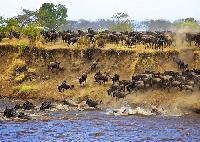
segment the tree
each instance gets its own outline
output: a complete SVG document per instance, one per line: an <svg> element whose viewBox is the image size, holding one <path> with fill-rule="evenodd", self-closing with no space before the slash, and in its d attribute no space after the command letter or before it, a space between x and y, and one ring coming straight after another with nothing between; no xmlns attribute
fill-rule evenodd
<svg viewBox="0 0 200 142"><path fill-rule="evenodd" d="M65 24L67 24L67 19L66 21L67 13L67 8L65 8L65 6L60 4L56 5L55 5L52 3L44 3L40 8L37 15L39 22L41 25L42 26L46 27L50 29L57 29L60 25Z"/></svg>
<svg viewBox="0 0 200 142"><path fill-rule="evenodd" d="M6 33L9 38L12 39L14 37L19 38L20 36L20 31L18 23L17 23L16 19L13 18L5 20L6 25L5 28Z"/></svg>
<svg viewBox="0 0 200 142"><path fill-rule="evenodd" d="M141 27L140 27L142 31L148 31L150 28L150 24L151 24L149 20L144 20L146 21L141 21L140 23Z"/></svg>
<svg viewBox="0 0 200 142"><path fill-rule="evenodd" d="M2 16L0 16L0 27L4 22L4 20Z"/></svg>
<svg viewBox="0 0 200 142"><path fill-rule="evenodd" d="M22 12L22 14L17 16L17 17L14 18L17 20L18 25L22 28L25 26L28 26L28 24L33 23L37 21L38 21L38 19L36 15L37 15L37 12L36 11L32 11L25 9L23 9Z"/></svg>
<svg viewBox="0 0 200 142"><path fill-rule="evenodd" d="M5 36L6 32L5 29L6 31L5 26L5 24L4 26L5 22L5 21L1 15L0 18L0 43Z"/></svg>
<svg viewBox="0 0 200 142"><path fill-rule="evenodd" d="M187 19L183 19L176 21L172 24L173 28L175 31L188 32L199 32L200 30L200 26L197 21L193 18L185 18Z"/></svg>
<svg viewBox="0 0 200 142"><path fill-rule="evenodd" d="M131 31L132 29L130 22L131 21L127 18L129 17L127 13L118 13L114 15L113 16L112 18L114 19L109 28L111 31L119 31L117 32L126 31Z"/></svg>
<svg viewBox="0 0 200 142"><path fill-rule="evenodd" d="M149 31L164 31L171 30L172 23L169 21L161 19L162 20L150 20L150 24Z"/></svg>

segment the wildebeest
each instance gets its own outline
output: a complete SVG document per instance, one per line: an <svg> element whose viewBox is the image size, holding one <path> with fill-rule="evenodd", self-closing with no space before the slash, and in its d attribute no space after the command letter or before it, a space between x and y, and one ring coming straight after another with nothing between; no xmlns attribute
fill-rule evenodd
<svg viewBox="0 0 200 142"><path fill-rule="evenodd" d="M133 90L137 90L135 91L139 90L143 91L147 89L146 88L144 82L141 80L137 81L132 81L132 82L128 84L126 88L127 88L127 91L129 91L130 94Z"/></svg>
<svg viewBox="0 0 200 142"><path fill-rule="evenodd" d="M55 45L55 41L56 42L58 37L58 33L54 30L50 30L52 31L42 31L41 34L43 35L46 42L47 43L48 42L52 42L50 43L54 42Z"/></svg>
<svg viewBox="0 0 200 142"><path fill-rule="evenodd" d="M116 92L113 92L113 97L116 97L116 101L120 99L118 98L123 98L123 100L126 96L126 94L122 92L116 91L118 92L114 91Z"/></svg>
<svg viewBox="0 0 200 142"><path fill-rule="evenodd" d="M122 80L120 81L119 82L119 86L123 85L124 87L124 91L125 89L125 87L132 82L129 80Z"/></svg>
<svg viewBox="0 0 200 142"><path fill-rule="evenodd" d="M163 84L164 89L167 88L168 88L168 93L169 91L169 89L172 87L178 87L181 91L183 89L182 86L182 82L178 81L169 81Z"/></svg>
<svg viewBox="0 0 200 142"><path fill-rule="evenodd" d="M83 73L79 79L79 81L80 85L85 82L86 84L87 74L85 73ZM83 85L84 87L84 84Z"/></svg>
<svg viewBox="0 0 200 142"><path fill-rule="evenodd" d="M18 118L23 119L30 119L30 116L26 115L22 112L20 112L18 116Z"/></svg>
<svg viewBox="0 0 200 142"><path fill-rule="evenodd" d="M193 86L189 85L182 85L182 88L185 90L191 90L189 91L193 92Z"/></svg>
<svg viewBox="0 0 200 142"><path fill-rule="evenodd" d="M153 86L153 85L157 84L157 86L161 88L162 86L162 80L159 78L152 78L152 88Z"/></svg>
<svg viewBox="0 0 200 142"><path fill-rule="evenodd" d="M8 109L7 106L4 112L3 116L8 117L15 117L17 114L16 110L14 108Z"/></svg>
<svg viewBox="0 0 200 142"><path fill-rule="evenodd" d="M188 68L188 64L183 61L180 61L179 64L180 70L184 70Z"/></svg>
<svg viewBox="0 0 200 142"><path fill-rule="evenodd" d="M86 101L86 105L87 103L89 107L93 107L96 108L98 104L99 103L92 101L94 100L89 99Z"/></svg>
<svg viewBox="0 0 200 142"><path fill-rule="evenodd" d="M85 54L88 59L91 59L95 45L91 45L93 46L90 46L86 49Z"/></svg>
<svg viewBox="0 0 200 142"><path fill-rule="evenodd" d="M50 109L52 107L51 102L43 102L40 108L40 110L44 110L43 111L46 109Z"/></svg>
<svg viewBox="0 0 200 142"><path fill-rule="evenodd" d="M25 103L24 101L23 108L25 110L35 109L33 108L36 106L32 105L34 104L28 101L26 101Z"/></svg>
<svg viewBox="0 0 200 142"><path fill-rule="evenodd" d="M65 88L65 90L72 89L74 88L74 85L62 84L59 86L58 87L59 92L61 92L63 88L63 93Z"/></svg>
<svg viewBox="0 0 200 142"><path fill-rule="evenodd" d="M59 69L60 67L60 63L62 62L51 62L47 65L48 67L48 69L53 69L54 68Z"/></svg>
<svg viewBox="0 0 200 142"><path fill-rule="evenodd" d="M91 72L92 71L96 68L97 64L97 62L100 60L98 59L94 61L93 62L91 66L90 67Z"/></svg>
<svg viewBox="0 0 200 142"><path fill-rule="evenodd" d="M188 68L188 64L186 63L177 56L173 56L173 62L177 63L179 71L180 70L184 70Z"/></svg>
<svg viewBox="0 0 200 142"><path fill-rule="evenodd" d="M100 74L102 73L98 74L96 73L94 77L96 82L98 82L101 86L101 81L103 81L105 86L105 82L109 82L108 81L108 76L107 78L108 74L104 75Z"/></svg>
<svg viewBox="0 0 200 142"><path fill-rule="evenodd" d="M16 104L14 107L15 110L22 109L23 109L23 106L19 105L21 104Z"/></svg>
<svg viewBox="0 0 200 142"><path fill-rule="evenodd" d="M111 86L107 91L108 95L111 95L112 92L117 91L125 91L124 88L124 86L122 85L118 86L120 85L111 85Z"/></svg>
<svg viewBox="0 0 200 142"><path fill-rule="evenodd" d="M135 84L135 90L139 90L143 91L146 90L146 85L145 87L144 81L140 80L138 81L136 81Z"/></svg>
<svg viewBox="0 0 200 142"><path fill-rule="evenodd" d="M162 113L157 109L153 109L152 108L151 113L154 113L156 115L161 115ZM162 109L163 109L163 108L162 107Z"/></svg>
<svg viewBox="0 0 200 142"><path fill-rule="evenodd" d="M71 43L72 43L73 46L75 42L76 43L78 41L76 37L74 37L70 38L70 40L68 42L68 48Z"/></svg>
<svg viewBox="0 0 200 142"><path fill-rule="evenodd" d="M118 81L119 83L119 79L120 75L118 74L114 74L113 78L112 76L111 78L113 82L113 84L116 84L114 83Z"/></svg>
<svg viewBox="0 0 200 142"><path fill-rule="evenodd" d="M110 94L116 90L118 89L116 88L109 88L107 91L108 95L112 95ZM116 87L118 87L117 85Z"/></svg>

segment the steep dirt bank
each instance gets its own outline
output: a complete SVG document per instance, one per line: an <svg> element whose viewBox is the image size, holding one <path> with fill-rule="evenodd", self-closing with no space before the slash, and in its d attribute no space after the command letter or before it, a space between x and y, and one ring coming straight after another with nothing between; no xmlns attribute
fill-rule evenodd
<svg viewBox="0 0 200 142"><path fill-rule="evenodd" d="M115 99L107 95L107 90L113 82L110 80L104 85L100 85L94 81L94 74L99 69L102 73L107 72L112 76L116 73L120 74L120 80L131 80L132 75L135 73L140 73L146 70L151 70L163 72L165 70L177 71L177 65L172 62L172 55L178 55L185 60L189 64L189 68L195 67L193 50L189 49L181 49L180 53L174 49L166 52L162 51L142 53L138 53L134 50L112 50L114 49L107 50L96 48L91 51L91 56L89 59L87 49L83 50L75 49L77 50L69 49L57 49L49 50L26 47L22 49L10 46L1 46L0 49L1 58L0 62L1 66L0 71L0 95L4 97L15 97L23 99L41 99L48 100L46 99L57 100L72 99L78 101L86 100L88 97L96 101L101 101L108 106L113 106L120 105L125 101L133 106L139 105L147 105L171 107L172 106L181 106L185 108L200 108L200 96L198 91L196 90L192 94L184 91L181 92L173 88L168 94L167 90L163 90L151 89L146 92L141 92L139 91L128 94L124 101L115 102ZM59 94L57 85L61 84L63 80L67 80L67 84L71 84L75 85L75 89L69 90ZM77 78L85 71L88 75L86 86L80 86ZM61 62L61 69L57 70L58 69L47 69L47 64L51 61ZM89 71L93 61L99 59L97 67L94 71Z"/></svg>

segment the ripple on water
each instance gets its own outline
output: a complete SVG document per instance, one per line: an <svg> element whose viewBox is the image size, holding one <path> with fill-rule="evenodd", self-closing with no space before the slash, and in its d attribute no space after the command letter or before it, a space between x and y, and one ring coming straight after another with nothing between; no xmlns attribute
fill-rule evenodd
<svg viewBox="0 0 200 142"><path fill-rule="evenodd" d="M150 111L142 108L134 109L132 111L128 111L123 108L120 110L123 115L115 115L111 114L107 115L109 111L99 111L68 111L64 110L60 111L38 111L36 110L32 112L31 111L27 112L31 117L33 119L27 121L13 118L7 119L1 117L0 122L0 136L2 141L24 141L24 137L33 141L100 141L165 141L196 141L200 140L199 131L200 126L200 122L199 115L175 116L159 115L161 116L149 115ZM114 109L110 109L112 113ZM125 117L124 114L129 114Z"/></svg>

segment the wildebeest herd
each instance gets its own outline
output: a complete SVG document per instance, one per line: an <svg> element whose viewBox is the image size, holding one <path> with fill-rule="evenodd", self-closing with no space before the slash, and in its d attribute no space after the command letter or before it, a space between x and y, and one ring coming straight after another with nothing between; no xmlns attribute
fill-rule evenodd
<svg viewBox="0 0 200 142"><path fill-rule="evenodd" d="M22 110L30 110L34 109L35 106L33 105L34 104L28 101L26 101L22 104L24 105L17 104L12 108L10 109L6 107L5 111L4 112L3 116L10 118L11 117L17 117L21 119L28 119L31 118L27 115L26 115L22 112L18 113L17 110L21 109ZM44 102L40 108L40 110L44 110L50 108L51 106L52 105L48 102Z"/></svg>
<svg viewBox="0 0 200 142"><path fill-rule="evenodd" d="M196 47L200 45L200 33L192 33L188 32L186 33L182 33L179 35L177 35L181 33L176 33L171 31L159 31L153 32L149 31L145 32L133 32L135 31L130 32L126 31L122 32L111 31L107 30L98 32L88 27L88 31L81 31L83 30L73 31L69 30L65 31L57 31L53 30L49 31L42 31L41 33L43 36L46 42L50 42L55 44L58 40L58 39L62 39L63 43L67 43L68 47L71 43L73 46L75 42L77 45L82 44L85 42L93 44L98 40L102 39L106 41L106 43L120 44L128 47L132 47L135 46L140 43L144 45L146 49L147 48L158 49L163 49L163 47L168 47L172 45L172 43L174 47L176 44L177 37L182 37L181 40L182 44L185 40L185 43L186 41L188 46L191 46L192 42L194 42Z"/></svg>
<svg viewBox="0 0 200 142"><path fill-rule="evenodd" d="M20 119L24 119L28 120L31 119L29 115L25 114L25 110L26 112L27 110L32 112L33 111L42 111L49 110L55 108L56 108L56 104L51 104L51 101L46 101L42 102L41 107L40 105L39 110L36 105L33 105L33 103L29 101L25 101L22 105L20 104L16 104L14 107L10 108L5 107L7 108L4 111L3 116L9 118L16 118L16 117ZM61 104L63 105L67 105L69 107L79 107L77 106L81 104L76 104L74 101L70 100L63 100L65 101ZM88 99L85 101L85 105L86 104L90 107L97 108L98 103L93 101L94 100ZM101 103L101 102L102 101L98 102Z"/></svg>
<svg viewBox="0 0 200 142"><path fill-rule="evenodd" d="M106 90L108 95L116 98L116 101L122 98L124 99L127 95L131 95L134 92L139 91L143 92L152 89L160 89L161 91L167 89L169 93L172 88L176 88L180 91L186 90L184 91L189 91L192 93L195 89L200 91L200 69L188 69L188 64L181 59L177 56L173 56L171 61L178 65L177 66L178 71L167 71L161 72L151 71L147 71L140 73L133 74L131 80L120 80L120 75L116 73L112 76L105 72L103 73L99 70L96 71L94 75L94 81L100 85L105 84L110 80L112 85ZM12 109L6 108L3 115L3 116L8 117L17 117L21 119L29 119L29 117L22 112L18 113L16 110L20 109L23 110L29 110L34 109L35 106L30 102L26 101L23 105L17 104ZM75 88L75 86L67 84L65 79L58 87L58 91L61 92L65 90ZM76 81L83 87L86 82L88 74L87 73L83 73L80 78ZM40 110L43 111L52 107L51 102L43 102L41 105ZM89 98L86 101L89 107L92 107L96 108L99 103ZM59 69L59 63L56 65L52 63L48 65L48 69L53 68ZM97 68L90 68L91 73ZM98 60L94 61L95 67L98 65L96 61L100 61Z"/></svg>
<svg viewBox="0 0 200 142"><path fill-rule="evenodd" d="M161 91L167 88L169 93L171 89L172 88L176 88L180 90L180 91L184 90L193 92L196 87L198 91L199 89L200 91L200 69L188 69L188 64L181 59L177 56L174 55L171 59L173 63L177 65L177 70L179 71L166 71L162 72L150 71L146 71L142 73L138 73L133 75L131 79L132 80L120 80L120 75L116 73L115 73L112 78L108 73L104 72L103 74L99 69L94 75L94 81L101 85L103 82L104 86L110 80L112 81L112 85L110 87L107 91L107 94L112 96L116 98L117 100L120 98L125 98L129 93L130 95L133 91L137 91L139 90L143 92L143 91L147 91L149 89L160 89ZM81 86L83 82L86 83L87 78L87 74L83 73L80 78L78 78L80 84ZM58 87L60 93L63 83L59 86ZM68 89L70 88L69 86Z"/></svg>

